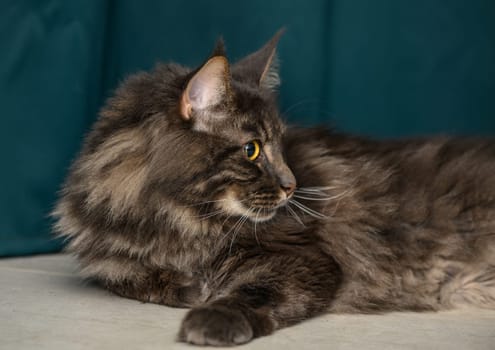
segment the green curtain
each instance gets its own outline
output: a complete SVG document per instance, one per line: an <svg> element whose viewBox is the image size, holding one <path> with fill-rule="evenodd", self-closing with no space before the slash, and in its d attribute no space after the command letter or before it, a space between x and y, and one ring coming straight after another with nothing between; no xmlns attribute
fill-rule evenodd
<svg viewBox="0 0 495 350"><path fill-rule="evenodd" d="M182 1L24 0L0 2L0 74L1 142L4 164L0 173L3 194L0 198L0 256L48 252L60 249L62 243L51 239L48 214L53 206L60 183L104 100L125 76L138 70L149 69L157 62L175 61L192 66L199 64L210 52L217 37L224 36L229 56L234 60L258 48L279 28L285 26L287 30L279 45L282 81L280 105L288 122L306 125L325 124L350 132L379 137L393 137L437 133L492 135L495 130L495 2L488 0L419 0L412 2L390 0L278 1Z"/></svg>

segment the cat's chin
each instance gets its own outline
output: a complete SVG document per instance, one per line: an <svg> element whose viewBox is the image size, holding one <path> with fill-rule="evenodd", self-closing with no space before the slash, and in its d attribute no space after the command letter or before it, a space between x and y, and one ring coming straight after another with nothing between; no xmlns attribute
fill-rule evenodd
<svg viewBox="0 0 495 350"><path fill-rule="evenodd" d="M250 214L248 216L251 221L258 223L265 222L271 220L275 215L277 210L276 209L272 209L267 212L267 210L263 210L264 212L262 215L261 212L257 213L256 210L254 213L250 212Z"/></svg>
<svg viewBox="0 0 495 350"><path fill-rule="evenodd" d="M249 220L253 222L259 223L268 221L272 219L276 214L278 209L286 204L286 200L282 200L275 206L268 208L261 208L246 206L243 201L238 199L234 191L228 191L221 200L217 201L220 210L221 210L226 214L230 216L244 216Z"/></svg>

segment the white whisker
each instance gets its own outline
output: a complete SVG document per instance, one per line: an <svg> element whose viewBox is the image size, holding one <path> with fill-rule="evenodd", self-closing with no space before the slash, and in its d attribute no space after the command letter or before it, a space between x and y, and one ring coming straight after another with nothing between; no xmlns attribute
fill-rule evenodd
<svg viewBox="0 0 495 350"><path fill-rule="evenodd" d="M321 197L311 197L307 195L309 194L302 195L296 194L292 195L297 198L316 201L330 200L339 199L345 196L350 193L350 190L346 190L339 194L333 196Z"/></svg>
<svg viewBox="0 0 495 350"><path fill-rule="evenodd" d="M223 235L219 241L220 242L222 242L233 230L242 219L243 217L242 215L227 232L223 234ZM230 218L232 216L230 216L226 218L222 225L222 229L225 224Z"/></svg>
<svg viewBox="0 0 495 350"><path fill-rule="evenodd" d="M328 196L331 194L328 192L326 192L322 190L313 190L297 189L296 188L295 193L300 194L316 196Z"/></svg>
<svg viewBox="0 0 495 350"><path fill-rule="evenodd" d="M225 213L225 211L223 210L219 210L217 211L211 212L207 214L205 214L201 216L199 216L200 220L205 220L211 218L220 214Z"/></svg>
<svg viewBox="0 0 495 350"><path fill-rule="evenodd" d="M201 202L189 205L183 206L186 207L192 207L204 205L215 203L223 202L227 201L231 201L233 199L219 199L217 200L213 200ZM239 202L244 202L248 200L246 199L242 199L244 200L236 200Z"/></svg>
<svg viewBox="0 0 495 350"><path fill-rule="evenodd" d="M328 217L324 215L302 204L296 200L295 199L291 199L290 202L300 209L302 211L308 214L309 215L319 219L324 219Z"/></svg>
<svg viewBox="0 0 495 350"><path fill-rule="evenodd" d="M349 195L353 193L352 190L353 189L350 189L343 192L340 197L337 201L334 208L332 215L333 216L335 215L338 209L340 203L343 198L345 198L346 195Z"/></svg>
<svg viewBox="0 0 495 350"><path fill-rule="evenodd" d="M252 209L249 209L247 214L244 214L238 222L234 225L234 229L235 228L233 232L231 241L229 249L229 254L231 254L232 247L236 237L238 233L244 224L248 219L249 217L247 216L251 213Z"/></svg>
<svg viewBox="0 0 495 350"><path fill-rule="evenodd" d="M301 219L295 211L290 207L290 203L288 202L286 206L287 210L290 212L292 216L298 223L304 227L306 227L302 220Z"/></svg>
<svg viewBox="0 0 495 350"><path fill-rule="evenodd" d="M333 190L339 188L338 186L321 186L319 187L300 187L295 190L298 191L313 192L324 193L324 191Z"/></svg>
<svg viewBox="0 0 495 350"><path fill-rule="evenodd" d="M302 189L313 190L326 190L338 188L338 186L312 186L310 187L301 187Z"/></svg>
<svg viewBox="0 0 495 350"><path fill-rule="evenodd" d="M210 218L225 212L222 208L221 210L218 210L202 214L196 215L183 216L185 217L183 218L193 218L202 220Z"/></svg>
<svg viewBox="0 0 495 350"><path fill-rule="evenodd" d="M330 195L328 193L318 192L309 192L299 191L298 190L294 191L295 194L308 196L319 197L325 197Z"/></svg>
<svg viewBox="0 0 495 350"><path fill-rule="evenodd" d="M260 246L260 242L258 238L256 229L257 227L257 220L260 213L262 209L263 208L259 208L256 214L254 222L254 235L257 242L258 246Z"/></svg>
<svg viewBox="0 0 495 350"><path fill-rule="evenodd" d="M314 103L318 100L315 98L307 98L295 103L287 108L283 113L280 114L285 115L291 111L295 108L308 103Z"/></svg>
<svg viewBox="0 0 495 350"><path fill-rule="evenodd" d="M294 194L293 197L296 198L308 200L317 201L326 201L331 200L337 198L341 197L340 196L324 197L311 197Z"/></svg>

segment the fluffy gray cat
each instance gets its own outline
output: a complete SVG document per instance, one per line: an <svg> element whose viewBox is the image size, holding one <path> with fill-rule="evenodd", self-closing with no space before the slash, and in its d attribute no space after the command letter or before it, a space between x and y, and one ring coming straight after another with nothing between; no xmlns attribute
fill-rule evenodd
<svg viewBox="0 0 495 350"><path fill-rule="evenodd" d="M139 73L127 79L103 109L71 169L54 213L58 235L68 238L68 250L77 256L84 274L119 295L147 302L192 308L183 321L179 334L179 340L200 345L230 345L243 343L324 312L380 312L396 310L439 310L468 305L495 309L495 142L488 140L445 138L396 141L376 141L343 135L329 130L287 128L280 118L276 102L276 88L280 85L274 51L280 32L261 49L230 66L220 42L206 63L193 70L175 64L161 65L150 73Z"/></svg>

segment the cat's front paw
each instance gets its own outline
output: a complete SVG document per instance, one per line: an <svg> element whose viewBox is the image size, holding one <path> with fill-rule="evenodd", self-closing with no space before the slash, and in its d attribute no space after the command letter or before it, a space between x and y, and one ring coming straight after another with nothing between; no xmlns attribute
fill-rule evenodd
<svg viewBox="0 0 495 350"><path fill-rule="evenodd" d="M179 333L179 340L185 342L197 345L228 346L236 345L245 343L249 341L253 338L253 330L247 318L238 310L229 308L225 306L216 305L214 306L209 306L193 309L188 313L182 323L181 329Z"/></svg>

